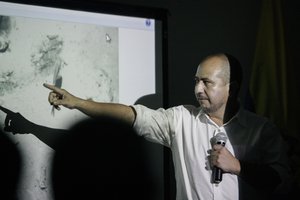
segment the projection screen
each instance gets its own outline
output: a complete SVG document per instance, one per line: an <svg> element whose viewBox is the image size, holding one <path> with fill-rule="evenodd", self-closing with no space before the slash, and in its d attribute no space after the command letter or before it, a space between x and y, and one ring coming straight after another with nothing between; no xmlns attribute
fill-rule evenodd
<svg viewBox="0 0 300 200"><path fill-rule="evenodd" d="M123 104L148 103L150 107L160 107L164 106L163 91L163 42L162 26L159 20L152 18L121 15L104 13L75 9L70 9L51 6L6 2L0 2L0 123L3 128L11 123L9 116L17 122L15 126L5 132L9 135L21 151L23 159L22 175L18 193L20 199L53 199L49 179L49 162L53 154L53 146L39 133L27 124L35 125L44 128L42 130L65 130L78 121L87 117L78 111L64 108L60 111L53 109L47 101L49 90L43 87L42 83L49 83L65 89L79 97L95 101L123 103ZM158 158L162 163L162 153Z"/></svg>

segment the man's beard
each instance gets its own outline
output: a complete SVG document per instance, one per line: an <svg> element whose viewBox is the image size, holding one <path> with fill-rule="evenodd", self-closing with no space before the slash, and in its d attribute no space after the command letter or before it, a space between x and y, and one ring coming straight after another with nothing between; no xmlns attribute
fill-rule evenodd
<svg viewBox="0 0 300 200"><path fill-rule="evenodd" d="M214 112L217 110L211 107L209 108L206 107L202 107L203 112L209 115L209 114Z"/></svg>
<svg viewBox="0 0 300 200"><path fill-rule="evenodd" d="M210 115L212 113L214 113L218 111L222 106L222 104L217 104L219 105L215 105L208 107L203 107L200 105L201 108L205 114Z"/></svg>

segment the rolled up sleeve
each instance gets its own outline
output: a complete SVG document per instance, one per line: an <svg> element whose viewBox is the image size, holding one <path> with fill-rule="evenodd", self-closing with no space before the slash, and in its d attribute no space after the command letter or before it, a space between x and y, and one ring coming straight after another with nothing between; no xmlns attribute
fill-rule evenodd
<svg viewBox="0 0 300 200"><path fill-rule="evenodd" d="M136 114L136 118L133 127L137 134L146 138L147 140L161 144L165 146L170 147L172 142L172 136L174 133L174 113L172 109L168 109L166 110L162 108L155 110L146 107L142 105L134 105L131 107L135 110Z"/></svg>

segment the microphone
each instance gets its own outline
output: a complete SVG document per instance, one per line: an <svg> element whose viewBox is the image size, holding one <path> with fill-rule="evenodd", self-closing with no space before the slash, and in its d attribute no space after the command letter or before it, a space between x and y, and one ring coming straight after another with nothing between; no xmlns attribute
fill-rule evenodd
<svg viewBox="0 0 300 200"><path fill-rule="evenodd" d="M218 145L222 145L224 147L226 143L227 137L225 133L224 132L220 132L215 135L215 136L211 138L211 144L212 146L218 144ZM217 183L217 184L221 182L222 181L222 177L223 171L218 167L214 166L212 170L212 183Z"/></svg>

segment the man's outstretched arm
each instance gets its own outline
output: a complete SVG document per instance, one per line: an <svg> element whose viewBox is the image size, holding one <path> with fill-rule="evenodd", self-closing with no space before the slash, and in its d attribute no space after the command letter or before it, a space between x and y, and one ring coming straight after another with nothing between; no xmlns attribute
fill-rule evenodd
<svg viewBox="0 0 300 200"><path fill-rule="evenodd" d="M108 116L124 121L129 124L133 124L135 119L135 112L133 108L129 106L123 104L113 103L95 102L90 100L85 100L75 96L71 94L67 91L65 89L61 89L52 85L44 83L43 86L51 90L49 94L48 99L49 103L54 106L58 110L60 110L60 105L70 109L76 109L82 112L91 117L95 117Z"/></svg>

